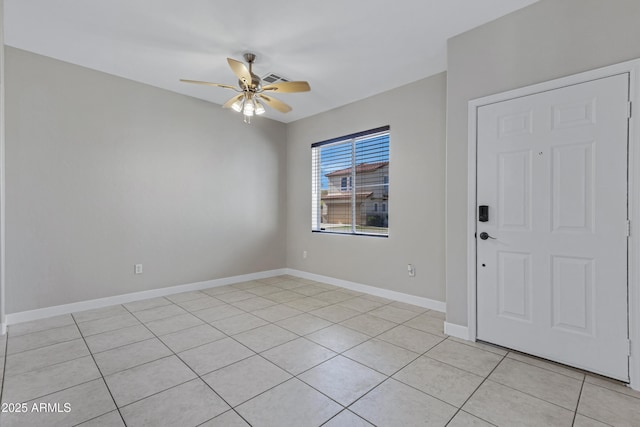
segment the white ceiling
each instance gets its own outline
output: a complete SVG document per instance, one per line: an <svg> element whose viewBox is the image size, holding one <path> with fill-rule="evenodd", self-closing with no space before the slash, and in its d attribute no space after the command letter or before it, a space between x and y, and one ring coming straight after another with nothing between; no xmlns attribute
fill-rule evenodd
<svg viewBox="0 0 640 427"><path fill-rule="evenodd" d="M278 98L294 107L292 112L284 114L268 109L266 116L282 122L292 122L418 80L446 69L446 39L535 2L537 0L326 0L320 1L262 0L187 0L5 0L5 44L219 104L223 103L235 93L226 89L179 83L180 78L236 84L237 80L226 63L226 56L242 60L242 53L252 51L258 54L254 70L260 77L272 71L293 80L307 80L313 89L309 93L279 94Z"/></svg>

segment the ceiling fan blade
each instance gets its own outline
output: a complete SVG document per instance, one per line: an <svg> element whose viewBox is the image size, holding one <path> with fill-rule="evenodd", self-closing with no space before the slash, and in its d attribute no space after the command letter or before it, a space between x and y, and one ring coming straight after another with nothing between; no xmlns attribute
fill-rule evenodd
<svg viewBox="0 0 640 427"><path fill-rule="evenodd" d="M268 97L262 94L258 94L257 96L259 96L262 101L269 106L283 113L287 113L293 109L288 105L283 102L271 97Z"/></svg>
<svg viewBox="0 0 640 427"><path fill-rule="evenodd" d="M242 99L244 96L244 92L243 94L235 96L231 98L222 105L223 108L230 108L232 104L238 100Z"/></svg>
<svg viewBox="0 0 640 427"><path fill-rule="evenodd" d="M310 91L310 87L307 81L292 81L290 82L283 82L267 85L262 87L262 91L275 91L283 93L287 93L304 92Z"/></svg>
<svg viewBox="0 0 640 427"><path fill-rule="evenodd" d="M197 84L212 86L217 87L226 88L238 91L239 89L233 86L229 85L216 83L200 81L183 79L180 79L181 82Z"/></svg>
<svg viewBox="0 0 640 427"><path fill-rule="evenodd" d="M235 60L231 58L227 58L228 63L230 67L234 73L243 84L247 87L251 84L252 78L250 73L246 66L242 62Z"/></svg>

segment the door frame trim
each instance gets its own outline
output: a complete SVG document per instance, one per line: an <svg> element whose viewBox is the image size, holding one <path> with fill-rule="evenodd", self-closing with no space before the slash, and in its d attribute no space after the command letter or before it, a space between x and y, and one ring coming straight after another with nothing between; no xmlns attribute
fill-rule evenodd
<svg viewBox="0 0 640 427"><path fill-rule="evenodd" d="M640 390L640 58L557 79L471 100L468 103L468 159L467 266L467 304L468 340L477 341L477 296L476 292L477 280L476 226L477 160L477 110L482 106L552 90L625 73L629 73L629 95L634 111L629 121L628 148L628 214L632 225L631 235L628 241L628 300L629 338L632 342L629 363L630 386L636 390Z"/></svg>

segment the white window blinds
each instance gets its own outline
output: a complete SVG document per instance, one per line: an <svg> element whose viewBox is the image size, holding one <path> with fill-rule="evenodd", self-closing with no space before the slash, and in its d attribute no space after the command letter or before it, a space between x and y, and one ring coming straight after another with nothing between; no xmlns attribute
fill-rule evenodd
<svg viewBox="0 0 640 427"><path fill-rule="evenodd" d="M312 230L318 232L388 236L389 222L389 126L378 128L312 144ZM381 211L378 206L384 207Z"/></svg>

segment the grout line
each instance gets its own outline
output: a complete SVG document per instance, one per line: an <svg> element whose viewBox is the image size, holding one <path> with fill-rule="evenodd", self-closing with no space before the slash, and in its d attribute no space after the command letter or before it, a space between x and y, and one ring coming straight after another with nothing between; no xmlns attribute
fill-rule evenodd
<svg viewBox="0 0 640 427"><path fill-rule="evenodd" d="M59 329L68 328L73 326L80 335L80 331L75 324L66 325L52 328L41 331L37 331L25 334L23 334L13 337L14 340L34 334L40 333L40 334L44 333L48 333ZM42 345L38 347L30 348L13 353L11 354L18 354L22 353L26 351L34 350L52 345L58 344L66 342L72 341L80 337L75 337L73 338L67 339ZM8 349L5 349L5 356L7 356ZM8 332L7 334L7 342L8 340Z"/></svg>
<svg viewBox="0 0 640 427"><path fill-rule="evenodd" d="M435 358L427 354L431 350L443 343L446 339L445 339L440 342L427 351L422 356L426 357L432 360L443 364L461 371L467 374L483 378L485 378L493 372L494 367L491 371L487 376L461 368L448 362L443 361ZM496 355L496 356L501 358L498 363L499 365L506 356L502 356Z"/></svg>
<svg viewBox="0 0 640 427"><path fill-rule="evenodd" d="M200 427L221 416L228 413L229 412L233 412L250 427L252 427L252 423L251 425L248 420L247 420L231 407L230 409L219 414L214 417L203 422L197 425L196 427Z"/></svg>
<svg viewBox="0 0 640 427"><path fill-rule="evenodd" d="M113 317L117 317L127 313L125 312L122 304L113 304L115 305L106 306L94 309L86 310L73 313L68 313L73 319L76 325L97 321L108 319ZM100 317L98 317L81 320L77 319L78 315L88 312L95 312L94 314ZM111 310L116 310L117 307L123 307L115 313L111 312Z"/></svg>
<svg viewBox="0 0 640 427"><path fill-rule="evenodd" d="M79 422L81 423L73 424L73 427L77 427L82 426L82 424L92 421L93 421L101 417L111 413L117 411L117 409L115 409L99 415L95 417ZM124 425L126 426L126 422ZM124 419L123 422L124 424Z"/></svg>
<svg viewBox="0 0 640 427"><path fill-rule="evenodd" d="M199 378L191 378L187 380L171 386L165 389L155 392L143 397L133 401L129 402L119 407L116 402L116 405L118 408L125 408L129 406L161 393L178 387L193 381L197 380ZM133 368L129 368L119 372L124 372ZM148 363L155 362L153 361L147 362ZM166 357L173 357L173 355L169 355L171 356ZM161 360L162 359L158 359L154 361ZM142 366L141 364L137 366Z"/></svg>
<svg viewBox="0 0 640 427"><path fill-rule="evenodd" d="M462 344L467 346L495 354L501 357L503 356L507 356L511 350L494 344L488 343L481 341L470 341L464 340L456 337L450 336L446 337L457 344ZM476 344L482 344L485 346L474 345ZM492 349L484 348L484 346L491 348Z"/></svg>
<svg viewBox="0 0 640 427"><path fill-rule="evenodd" d="M512 386L504 384L494 380L489 380L492 382L499 385L510 389L515 391L526 395L540 401L545 402L552 405L562 409L566 411L572 412L572 410L562 406L556 403L552 402L540 397L516 388ZM580 381L576 379L575 381Z"/></svg>
<svg viewBox="0 0 640 427"><path fill-rule="evenodd" d="M118 349L135 344L141 343L147 341L149 341L155 338L155 336L153 336L130 343L103 350L96 352L92 352L90 348L89 347L89 351L92 355L94 354L96 355L108 352L114 350ZM112 374L107 374L110 375Z"/></svg>
<svg viewBox="0 0 640 427"><path fill-rule="evenodd" d="M6 374L7 356L9 336L9 332L8 329L3 339L4 341L4 359L2 365L2 379L0 382L0 402L2 402L2 400L4 389L4 383L7 376Z"/></svg>
<svg viewBox="0 0 640 427"><path fill-rule="evenodd" d="M431 334L432 335L442 338L443 340L448 338L450 337L442 332L443 333L437 332L431 331L431 332L408 325L407 325L405 321L402 325L409 328L422 332ZM407 321L412 320L414 319L410 319ZM433 318L439 320L441 319Z"/></svg>
<svg viewBox="0 0 640 427"><path fill-rule="evenodd" d="M76 325L76 329L78 332L78 336L67 340L55 342L50 343L42 345L39 347L29 348L25 350L15 352L15 353L8 354L8 345L5 351L5 356L15 356L31 351L41 350L41 349L45 348L78 340L82 338L82 334ZM19 338L27 335L20 335L14 338ZM9 340L7 336L7 344ZM66 326L72 326L71 324Z"/></svg>
<svg viewBox="0 0 640 427"><path fill-rule="evenodd" d="M469 396L460 406L452 417L447 424L448 425L462 409L466 404L474 395L484 383L488 380L489 376L493 373L504 360L506 357L506 353L501 359L494 367L491 371L474 390ZM483 419L473 414L470 414L480 419ZM485 421L487 420L482 420Z"/></svg>
<svg viewBox="0 0 640 427"><path fill-rule="evenodd" d="M583 378L577 400L571 425L574 426L578 411L578 409L582 395L586 378L586 374Z"/></svg>
<svg viewBox="0 0 640 427"><path fill-rule="evenodd" d="M12 402L15 403L26 403L40 399L44 398L51 395L69 390L75 387L87 384L102 379L101 377L97 377L86 381L56 390L46 394L39 396L31 398L23 402ZM89 419L81 421L79 424L81 424L92 419L97 418L110 412L114 411L113 409ZM90 356L85 356L88 357Z"/></svg>
<svg viewBox="0 0 640 427"><path fill-rule="evenodd" d="M586 418L589 420L595 421L597 423L601 424L605 426L612 427L618 427L613 425L597 419L587 416L583 414L576 414L576 416L578 415L582 415L580 416Z"/></svg>
<svg viewBox="0 0 640 427"><path fill-rule="evenodd" d="M90 356L90 350L89 354L85 354L65 360L59 362L53 363L33 369L15 374L9 376L14 377L38 371L45 369L65 363L80 359L86 357ZM5 370L3 378L7 378L8 377ZM76 340L82 339L81 337ZM43 347L41 348L47 348ZM6 357L5 360L6 362Z"/></svg>
<svg viewBox="0 0 640 427"><path fill-rule="evenodd" d="M123 423L126 427L126 422L123 417L110 389L105 379L101 369L97 363L93 354L89 348L85 338L81 333L82 338L86 348L90 355L94 363L109 394ZM81 332L75 317L72 316L75 324L79 331ZM112 412L108 411L105 413ZM103 413L99 416L104 415Z"/></svg>
<svg viewBox="0 0 640 427"><path fill-rule="evenodd" d="M579 379L565 373L559 372L544 366L540 366L530 362L527 360L523 360L509 356L511 353L538 361L544 364L550 364L559 368L572 371L582 375L585 379L588 372L572 367L568 365L565 365L535 356L520 352L516 350L506 349L507 353L506 357L511 360L522 363L532 366L557 374L579 381Z"/></svg>
<svg viewBox="0 0 640 427"><path fill-rule="evenodd" d="M99 375L94 378L88 379L88 380L52 391L45 394L28 398L26 401L19 403L24 403L32 401L63 391L68 390L74 387L81 385L86 384L93 381L99 380L100 379ZM68 362L75 361L84 358L90 357L90 355L85 355L85 356L67 361ZM62 362L56 364L50 365L44 368L52 367L67 362ZM31 373L36 371L29 371L25 373ZM18 374L17 376L23 374ZM18 402L13 402L16 403Z"/></svg>
<svg viewBox="0 0 640 427"><path fill-rule="evenodd" d="M616 393L622 396L628 397L633 399L640 400L640 396L635 396L631 394L625 393L599 384L595 384L588 381L586 381L586 374L585 376L585 380L586 384L606 390L612 392ZM629 387L629 391L635 392L635 390L630 388Z"/></svg>
<svg viewBox="0 0 640 427"><path fill-rule="evenodd" d="M145 312L162 309L166 309L173 306L177 309L181 310L181 312L169 314L169 315L161 317L147 319L144 321L148 323L151 322L161 320L189 313L188 311L180 306L176 303L171 302L170 304L165 305L144 310L133 312L129 312L130 315L136 314L136 320L142 322L138 316L138 314L142 315Z"/></svg>
<svg viewBox="0 0 640 427"><path fill-rule="evenodd" d="M157 296L159 297L154 297L146 299L138 300L124 303L120 304L125 308L125 310L129 311L130 313L137 312L163 307L170 304L173 304L173 301L169 300L166 296ZM128 305L132 305L136 304L141 306L143 302L151 301L152 300L162 300L166 301L166 304L160 304L145 308L139 308L135 310L132 310L126 307Z"/></svg>
<svg viewBox="0 0 640 427"><path fill-rule="evenodd" d="M352 411L346 407L344 407L344 408L329 419L323 423L320 427L327 425L330 421L336 418L341 414L347 412L369 424L371 424L370 422L361 416ZM374 427L376 426L372 424Z"/></svg>
<svg viewBox="0 0 640 427"><path fill-rule="evenodd" d="M461 407L447 424L445 427L448 426L458 413L462 412L472 417L477 418L486 423L490 425L496 427L500 427L480 417L462 409Z"/></svg>
<svg viewBox="0 0 640 427"><path fill-rule="evenodd" d="M79 336L69 339L61 341L49 343L38 347L31 348L17 352L13 353L11 353L11 356L15 356L31 351L39 350L48 347L55 345L67 343L78 340L82 338L82 334L79 334ZM10 355L9 354L5 354L5 357Z"/></svg>

